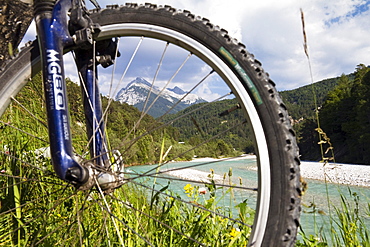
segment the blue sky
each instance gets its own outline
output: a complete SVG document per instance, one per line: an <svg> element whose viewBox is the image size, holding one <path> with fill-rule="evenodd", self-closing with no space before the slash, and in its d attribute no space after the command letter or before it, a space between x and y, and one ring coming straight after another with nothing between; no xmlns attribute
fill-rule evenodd
<svg viewBox="0 0 370 247"><path fill-rule="evenodd" d="M307 38L313 73L313 80L317 81L328 78L339 76L343 73L352 73L358 63L370 65L370 1L356 0L262 0L257 1L239 0L157 0L157 4L167 4L180 9L187 9L195 14L208 18L213 23L229 31L229 34L245 44L247 48L256 58L262 62L263 66L277 86L278 90L290 90L309 84L311 81L308 63L303 50L303 40L300 13L300 8L304 11L305 17ZM100 0L99 3L103 6L110 3L122 4L126 1L116 0Z"/></svg>
<svg viewBox="0 0 370 247"><path fill-rule="evenodd" d="M353 18L359 17L369 11L369 9L370 1L360 1L356 2L353 2L352 8L349 9L347 13L341 15L335 16L325 22L325 23L329 28L332 24L336 23L345 22ZM330 15L329 12L328 15Z"/></svg>

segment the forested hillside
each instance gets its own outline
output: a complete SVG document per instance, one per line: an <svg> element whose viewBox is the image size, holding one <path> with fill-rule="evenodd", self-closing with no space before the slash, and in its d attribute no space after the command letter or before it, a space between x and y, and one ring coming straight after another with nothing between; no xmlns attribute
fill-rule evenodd
<svg viewBox="0 0 370 247"><path fill-rule="evenodd" d="M328 85L329 80L324 81L324 88L320 89L320 83L315 84L315 92L318 99L319 123L322 131L321 138L322 148L319 144L319 133L317 129L319 126L315 117L313 102L309 110L309 101L296 110L295 106L287 103L289 112L291 112L294 119L304 118L299 122L295 122L294 127L297 133L300 148L301 158L304 160L320 160L323 158L333 158L336 162L349 163L370 164L370 69L361 63L354 73L349 75L343 75L335 79L335 86L327 92ZM307 95L313 97L313 92L307 92ZM311 115L304 115L311 111ZM330 148L333 147L333 155ZM284 98L286 97L283 91ZM291 102L290 100L285 100Z"/></svg>
<svg viewBox="0 0 370 247"><path fill-rule="evenodd" d="M317 82L311 85L307 85L293 90L281 91L280 94L289 111L289 113L293 119L297 120L301 118L305 118L304 119L312 117L314 114L315 105L314 101L314 97L316 97L318 107L321 106L325 100L328 93L330 91L337 85L339 77L336 78L332 78Z"/></svg>
<svg viewBox="0 0 370 247"><path fill-rule="evenodd" d="M360 63L356 69L355 74L353 79L343 75L338 82L338 86L328 94L327 98L320 113L320 118L322 127L329 137L334 148L335 158L337 162L370 164L370 68Z"/></svg>
<svg viewBox="0 0 370 247"><path fill-rule="evenodd" d="M296 130L301 151L305 160L321 160L320 148L318 144L318 135L316 131L317 125L315 118L314 91L316 95L318 106L323 104L329 91L333 90L338 83L339 77L325 80L293 90L280 92L288 109L288 111L292 118L295 130ZM237 103L235 99L231 100L224 100L208 105L204 108L198 110L175 124L179 132L180 139L194 145L204 138L225 128L231 127L241 113L236 111L226 117L220 117L219 113L236 105ZM252 140L248 131L244 131L239 128L239 130L232 130L231 134L224 135L220 136L220 140L243 152L249 153L253 152ZM195 105L173 115L168 116L166 120L170 120L180 115L193 110L200 105Z"/></svg>
<svg viewBox="0 0 370 247"><path fill-rule="evenodd" d="M170 127L160 130L152 132L134 143L128 142L136 136L146 132L148 129L153 128L159 125L151 116L145 116L142 120L140 125L135 126L135 121L139 119L140 113L137 109L132 106L113 101L111 100L109 110L105 118L109 140L109 145L115 149L119 149L124 156L126 164L143 164L154 163L159 160L162 141L164 138L171 144L177 142L172 138L174 130ZM23 120L17 123L17 128L24 130L36 136L42 136L43 140L48 140L46 132L46 123L44 94L42 88L41 76L37 75L27 84L17 96L17 100L23 106L21 107L17 104L13 104L9 110L13 114L8 114L13 117L15 110L18 118ZM81 87L67 78L66 78L70 112L71 132L73 140L73 145L76 155L82 156L88 158L87 151L87 138L81 94ZM6 122L14 122L14 120L9 118L7 113L1 118ZM50 145L44 141L38 144L35 148L42 148ZM102 97L104 107L108 104L108 98ZM39 128L40 121L44 122ZM32 111L32 116L28 113ZM36 121L35 117L40 120Z"/></svg>
<svg viewBox="0 0 370 247"><path fill-rule="evenodd" d="M297 139L300 150L301 158L303 160L309 160L318 161L322 159L321 148L317 143L319 142L319 133L315 130L318 126L316 118L315 105L315 100L318 108L321 108L325 101L328 93L338 85L339 77L327 79L295 89L286 91L281 91L280 94L287 107L289 114L292 118L292 123L297 135ZM353 75L349 75L349 77L353 77Z"/></svg>
<svg viewBox="0 0 370 247"><path fill-rule="evenodd" d="M202 142L215 136L216 138L200 149L204 150L199 154L210 152L206 150L211 150L219 156L225 155L234 149L239 152L250 153L254 152L252 141L249 130L244 123L242 128L239 124L243 122L245 119L240 109L237 109L224 116L220 116L221 113L231 109L235 109L238 103L235 99L228 99L211 103L203 103L191 106L175 114L170 115L165 118L165 121L170 121L181 115L191 113L173 124L179 132L179 136L181 140L191 145L195 146ZM219 134L225 131L227 131L225 134Z"/></svg>

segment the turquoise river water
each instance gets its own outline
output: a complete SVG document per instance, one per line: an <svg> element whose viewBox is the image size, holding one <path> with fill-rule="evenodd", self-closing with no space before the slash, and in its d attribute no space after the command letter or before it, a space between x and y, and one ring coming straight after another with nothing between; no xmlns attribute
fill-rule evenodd
<svg viewBox="0 0 370 247"><path fill-rule="evenodd" d="M335 213L335 207L341 207L341 195L345 196L353 208L354 206L354 197L350 194L357 193L359 200L359 213L362 219L370 229L369 205L370 199L370 188L354 186L348 186L326 183L322 181L305 179L307 185L307 189L303 195L302 202L301 227L307 236L311 234L316 235L320 231L328 238L328 234L330 227L330 219L338 220ZM191 167L190 170L182 170L183 175L189 175L192 179L196 179L204 174L209 174L211 169L215 170L215 174L222 176L229 171L229 167L232 167L232 173L233 183L238 183L238 176L243 178L243 185L250 187L256 187L257 182L256 178L255 163L255 159L251 158L241 159L217 162L218 163L210 163L202 161L184 162L179 162L169 163L160 168L162 170L192 166L198 164L202 164L201 166ZM183 195L183 188L186 182L171 182L171 189ZM129 167L128 170L134 171L140 173L156 167L154 166L138 166L136 167ZM250 197L255 198L255 192L250 192ZM335 221L332 225L336 226ZM254 199L249 201L253 203ZM335 217L329 217L330 214ZM167 182L163 181L164 185ZM195 174L192 172L196 170Z"/></svg>

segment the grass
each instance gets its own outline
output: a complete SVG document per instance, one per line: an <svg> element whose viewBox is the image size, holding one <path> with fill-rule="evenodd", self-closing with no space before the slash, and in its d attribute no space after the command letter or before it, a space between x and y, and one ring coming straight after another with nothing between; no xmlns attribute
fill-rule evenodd
<svg viewBox="0 0 370 247"><path fill-rule="evenodd" d="M310 205L313 215L313 217L322 219L322 221L315 220L315 234L306 234L304 228L300 230L301 240L297 241L297 246L346 246L350 247L365 246L370 246L370 239L369 222L367 222L370 216L370 203L366 203L368 209L362 209L361 211L360 202L361 198L357 192L353 192L348 186L348 193L345 193L338 188L339 192L339 203L333 204L327 190L328 201L329 207L327 216L323 212L317 210L314 203Z"/></svg>
<svg viewBox="0 0 370 247"><path fill-rule="evenodd" d="M248 207L247 202L241 202L235 209L233 205L225 208L224 204L233 203L233 190L216 188L214 183L206 186L206 195L198 193L199 187L191 183L179 193L170 192L169 184L158 181L149 180L148 189L135 183L127 183L112 193L104 196L97 190L75 192L74 187L56 177L50 159L39 155L34 151L48 146L48 135L46 126L25 112L21 104L34 114L37 119L44 119L44 102L41 97L35 97L43 92L35 91L31 81L27 86L27 90L16 99L21 103L13 102L1 119L4 123L0 125L0 206L0 246L148 246L148 241L155 246L185 246L194 245L194 240L212 246L245 246L251 229L228 218L235 218L244 223L251 225L255 212ZM82 141L86 134L72 120L74 143L79 145L75 150L86 150L86 143ZM165 157L164 137L162 137L161 158ZM225 184L230 182L231 172L225 176ZM26 133L18 131L8 125L23 129ZM182 203L184 198L191 203ZM150 188L155 188L152 194Z"/></svg>
<svg viewBox="0 0 370 247"><path fill-rule="evenodd" d="M2 173L0 177L0 223L2 227L0 231L1 246L119 246L147 246L149 242L156 246L188 246L194 244L194 239L200 243L212 246L245 246L251 229L219 215L225 215L231 218L235 218L250 225L255 212L249 208L245 201L236 206L240 213L240 217L235 217L229 207L219 206L225 195L233 195L232 189L221 191L215 184L207 185L206 191L207 195L199 194L199 186L188 184L183 189L182 195L176 194L169 190L169 184L161 184L161 181L149 182L149 188L155 187L154 193L149 193L145 188L134 183L127 183L110 195L103 196L96 190L77 193L74 188L61 181L54 175L50 160L36 156L32 151L40 147L40 143L33 141L21 134L15 138L11 134L3 136L2 143L13 148L0 156ZM231 173L224 176L227 184L230 179ZM186 204L181 201L185 197L190 203Z"/></svg>
<svg viewBox="0 0 370 247"><path fill-rule="evenodd" d="M127 184L113 194L105 197L109 208L105 205L98 192L74 194L71 187L53 194L49 189L42 192L40 188L31 195L10 199L15 207L21 203L27 205L21 207L23 214L18 214L17 207L15 212L1 217L2 224L9 226L2 229L0 235L5 246L23 246L34 245L47 246L67 244L73 246L120 246L122 241L124 246L146 246L147 240L155 246L188 246L194 244L194 239L201 243L213 246L230 246L234 244L241 246L245 245L249 234L249 228L240 226L236 223L226 218L220 217L217 213L226 214L231 218L233 213L217 205L217 200L212 196L206 197L197 193L198 188L188 184L184 189L192 205L184 204L178 199L180 195L172 194L167 190L167 186L161 187L155 195L148 198L148 193L133 184ZM241 212L245 213L250 208L244 203L239 206ZM240 221L249 221L247 217L240 217ZM203 210L203 208L209 209L215 213ZM8 201L3 199L2 203Z"/></svg>

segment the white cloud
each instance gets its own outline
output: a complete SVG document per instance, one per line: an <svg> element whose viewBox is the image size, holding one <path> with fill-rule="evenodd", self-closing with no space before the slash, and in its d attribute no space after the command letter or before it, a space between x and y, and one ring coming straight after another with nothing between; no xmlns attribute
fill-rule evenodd
<svg viewBox="0 0 370 247"><path fill-rule="evenodd" d="M278 89L293 89L310 83L311 79L308 64L303 49L303 39L300 12L301 7L305 13L306 29L313 72L313 80L316 81L330 77L338 76L343 73L352 73L358 63L370 64L370 45L368 41L370 24L368 16L369 10L358 6L366 5L368 1L358 0L340 0L336 1L308 0L299 1L293 0L284 0L280 1L270 0L251 1L229 0L205 0L201 1L195 0L157 0L157 4L168 4L181 9L187 9L196 14L210 19L213 24L217 24L229 31L230 35L242 41L253 54L262 62L265 69L277 84Z"/></svg>
<svg viewBox="0 0 370 247"><path fill-rule="evenodd" d="M195 14L208 18L213 23L229 31L230 35L242 41L258 60L262 62L264 68L276 83L279 90L291 89L311 83L307 61L303 49L303 39L300 14L300 7L305 12L306 29L314 81L353 72L358 63L370 64L370 27L368 1L360 0L330 0L326 1L318 0L283 0L279 1L273 0L246 1L238 0L156 0L159 5L167 4L176 8L189 10ZM111 0L99 0L102 6L111 3ZM125 0L117 3L124 4Z"/></svg>

